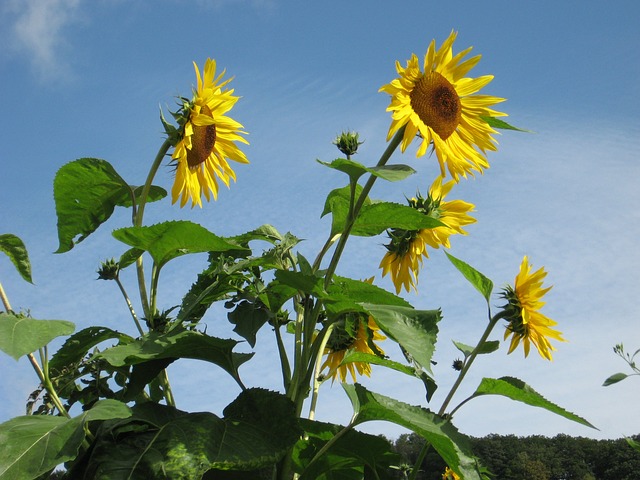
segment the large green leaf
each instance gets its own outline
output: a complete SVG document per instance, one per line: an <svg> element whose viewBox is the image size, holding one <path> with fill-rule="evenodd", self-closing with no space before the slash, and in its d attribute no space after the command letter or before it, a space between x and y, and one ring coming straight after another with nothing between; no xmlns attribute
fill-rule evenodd
<svg viewBox="0 0 640 480"><path fill-rule="evenodd" d="M75 327L73 323L61 320L38 320L31 318L4 313L0 313L0 349L17 360L22 356L33 352L46 345L52 340L60 336L72 334Z"/></svg>
<svg viewBox="0 0 640 480"><path fill-rule="evenodd" d="M197 480L209 469L232 470L253 470L273 464L280 460L298 439L301 433L292 402L282 395L262 389L245 390L224 411L224 419L210 413L188 413L157 404L150 403L134 406L134 416L128 419L103 425L83 478L100 480L149 480L170 478L174 480Z"/></svg>
<svg viewBox="0 0 640 480"><path fill-rule="evenodd" d="M351 429L337 439L323 455L311 463L316 454L327 442L335 437L344 427L337 425L301 419L301 424L306 434L296 444L293 450L292 457L297 472L301 474L300 479L325 480L362 479L366 468L369 475L364 478L389 479L393 478L389 466L399 463L401 458L393 449L389 441L382 437L367 434Z"/></svg>
<svg viewBox="0 0 640 480"><path fill-rule="evenodd" d="M32 280L31 265L28 256L27 250L21 239L15 235L11 234L2 234L0 237L0 251L4 252L10 259L23 279L29 283L33 283Z"/></svg>
<svg viewBox="0 0 640 480"><path fill-rule="evenodd" d="M132 247L148 251L159 269L171 259L187 254L216 251L220 252L234 250L246 250L242 247L228 241L216 235L199 225L188 221L171 221L149 226L139 227L129 227L116 230L112 233L115 238Z"/></svg>
<svg viewBox="0 0 640 480"><path fill-rule="evenodd" d="M353 426L369 421L388 421L409 429L426 439L438 453L451 469L466 480L479 480L480 478L467 438L458 431L449 420L443 418L423 408L407 404L391 398L370 391L358 384L342 384L353 405L354 413Z"/></svg>
<svg viewBox="0 0 640 480"><path fill-rule="evenodd" d="M485 395L499 395L533 406L545 409L551 412L573 421L592 428L596 428L586 420L560 407L549 401L520 379L505 376L497 379L487 378L483 378L473 397Z"/></svg>
<svg viewBox="0 0 640 480"><path fill-rule="evenodd" d="M254 354L236 353L231 350L240 342L230 339L219 339L194 330L181 330L177 329L165 334L156 332L151 332L143 337L127 344L113 347L102 352L98 355L114 366L135 365L152 360L186 358L207 361L219 366L229 373L237 382L241 384L238 372L239 366L250 359Z"/></svg>
<svg viewBox="0 0 640 480"><path fill-rule="evenodd" d="M439 310L417 310L412 308L392 305L378 305L366 303L362 305L367 312L372 315L379 327L390 337L399 343L402 347L422 368L431 373L431 361L435 348L438 331L438 323L441 319L441 314Z"/></svg>
<svg viewBox="0 0 640 480"><path fill-rule="evenodd" d="M332 219L331 234L334 235L341 233L345 230L347 220L349 213L349 208L351 201L351 194L352 190L349 185L341 188L332 190L327 196L321 217L329 213L332 213ZM362 191L362 186L356 183L354 193L354 203ZM367 205L372 202L367 198L363 205Z"/></svg>
<svg viewBox="0 0 640 480"><path fill-rule="evenodd" d="M31 480L51 470L61 463L72 460L77 456L78 450L85 438L86 422L128 417L131 413L125 404L112 400L102 400L80 416L69 419L63 417L42 415L24 416L16 417L0 425L0 480Z"/></svg>
<svg viewBox="0 0 640 480"><path fill-rule="evenodd" d="M343 172L347 174L352 182L355 183L359 177L366 173L370 174L388 181L400 181L416 172L411 166L401 164L370 167L366 167L356 161L340 158L329 163L317 160L320 164Z"/></svg>
<svg viewBox="0 0 640 480"><path fill-rule="evenodd" d="M108 340L115 340L126 343L133 341L133 338L123 333L105 327L93 326L79 331L69 337L62 346L52 357L49 362L49 367L52 373L61 371L66 367L80 362L92 348L101 343Z"/></svg>
<svg viewBox="0 0 640 480"><path fill-rule="evenodd" d="M434 228L444 225L439 220L424 214L409 206L390 202L379 202L363 206L356 220L352 229L351 234L358 236L375 236L389 229L417 230Z"/></svg>
<svg viewBox="0 0 640 480"><path fill-rule="evenodd" d="M54 199L56 207L59 247L56 253L61 253L71 250L75 243L79 243L94 231L111 216L116 205L122 202L125 197L132 194L130 188L126 182L107 161L93 158L83 158L68 163L59 169L54 179Z"/></svg>
<svg viewBox="0 0 640 480"><path fill-rule="evenodd" d="M493 282L481 273L466 263L450 254L445 252L446 255L451 262L462 274L483 296L488 303L490 300L490 296L493 289Z"/></svg>
<svg viewBox="0 0 640 480"><path fill-rule="evenodd" d="M345 277L334 276L332 284L327 288L327 294L325 298L325 307L327 311L335 315L345 312L352 311L365 311L361 304L366 303L382 305L392 305L411 308L410 304L400 297L386 290L365 281L356 280Z"/></svg>

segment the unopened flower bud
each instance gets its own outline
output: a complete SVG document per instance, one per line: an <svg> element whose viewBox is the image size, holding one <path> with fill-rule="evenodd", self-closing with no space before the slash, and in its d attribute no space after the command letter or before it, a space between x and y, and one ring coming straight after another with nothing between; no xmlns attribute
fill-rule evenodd
<svg viewBox="0 0 640 480"><path fill-rule="evenodd" d="M118 276L119 269L119 265L117 261L113 258L101 263L100 267L97 271L98 275L98 279L107 280L115 280Z"/></svg>
<svg viewBox="0 0 640 480"><path fill-rule="evenodd" d="M349 157L357 153L358 146L365 142L359 142L359 133L346 131L341 133L336 139L333 143L334 143L341 152L348 157Z"/></svg>

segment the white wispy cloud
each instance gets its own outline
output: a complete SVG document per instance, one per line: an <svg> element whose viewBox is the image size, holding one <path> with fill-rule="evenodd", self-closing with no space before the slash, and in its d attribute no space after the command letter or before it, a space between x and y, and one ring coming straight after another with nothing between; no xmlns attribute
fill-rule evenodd
<svg viewBox="0 0 640 480"><path fill-rule="evenodd" d="M49 80L55 77L67 77L70 73L68 63L63 52L68 50L69 44L66 36L69 26L78 20L78 11L82 0L15 0L5 5L5 11L14 19L11 26L12 36L11 41L14 51L21 55L29 56L32 67L38 75L46 75Z"/></svg>

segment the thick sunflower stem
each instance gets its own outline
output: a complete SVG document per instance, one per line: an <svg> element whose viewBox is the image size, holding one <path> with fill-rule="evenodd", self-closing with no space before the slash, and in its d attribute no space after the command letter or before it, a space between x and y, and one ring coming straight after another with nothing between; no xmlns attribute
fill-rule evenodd
<svg viewBox="0 0 640 480"><path fill-rule="evenodd" d="M344 230L338 241L325 276L325 288L328 287L334 274L352 229L359 214L377 178L375 175L370 175L354 205L349 208L349 213ZM376 166L379 167L385 165L401 142L406 128L403 125L396 133L381 156Z"/></svg>

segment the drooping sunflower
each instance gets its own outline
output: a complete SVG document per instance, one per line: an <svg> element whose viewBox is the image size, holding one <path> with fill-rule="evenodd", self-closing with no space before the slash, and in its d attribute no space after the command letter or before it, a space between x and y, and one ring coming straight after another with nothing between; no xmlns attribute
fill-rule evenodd
<svg viewBox="0 0 640 480"><path fill-rule="evenodd" d="M452 470L448 467L446 467L442 477L443 480L460 480L460 477Z"/></svg>
<svg viewBox="0 0 640 480"><path fill-rule="evenodd" d="M532 267L529 263L527 255L525 256L520 266L520 270L515 279L515 287L507 286L503 291L502 295L508 302L504 307L504 316L508 323L504 337L505 341L510 335L512 337L508 353L512 353L522 340L523 341L525 358L529 354L531 342L535 346L541 356L548 360L552 360L551 351L557 350L550 343L549 339L560 341L566 341L560 332L553 328L557 323L538 311L546 304L541 299L552 287L543 288L543 282L547 274L542 267L531 274Z"/></svg>
<svg viewBox="0 0 640 480"><path fill-rule="evenodd" d="M387 111L392 112L392 121L388 134L388 141L401 127L406 126L401 145L403 153L418 133L423 140L417 151L417 157L423 156L431 144L439 162L442 176L446 175L445 166L455 181L476 171L482 173L489 165L485 155L486 150L497 150L496 143L492 136L496 132L483 117L498 117L507 115L489 107L506 100L498 97L475 94L493 79L492 74L470 79L464 76L480 61L480 55L465 59L472 48L468 48L454 56L451 49L458 33L453 31L437 51L435 40L430 43L421 68L418 57L413 53L404 68L396 61L396 69L399 77L379 89L393 96Z"/></svg>
<svg viewBox="0 0 640 480"><path fill-rule="evenodd" d="M379 328L372 317L362 314L346 314L332 330L324 352L327 357L321 368L321 372L328 367L327 377L331 377L333 382L338 376L343 384L349 372L354 382L356 381L356 371L361 375L371 376L371 365L366 362L352 362L342 365L341 363L349 351L353 351L379 355L384 355L384 351L379 348L374 342L386 339L386 337L380 333Z"/></svg>
<svg viewBox="0 0 640 480"><path fill-rule="evenodd" d="M443 201L449 193L456 182L450 181L442 185L442 177L438 177L431 186L427 197L423 198L419 195L409 201L409 205L426 215L437 219L444 224L435 228L418 230L408 230L394 229L388 232L391 242L386 246L387 251L380 264L384 276L389 273L398 293L404 287L407 292L412 288L416 289L418 278L418 274L424 258L428 258L427 246L436 249L440 247L450 248L449 237L454 234L467 234L463 227L477 221L468 214L473 211L475 205L461 200Z"/></svg>
<svg viewBox="0 0 640 480"><path fill-rule="evenodd" d="M191 101L185 100L182 110L178 114L174 114L180 125L180 134L172 156L172 161L176 167L174 183L172 189L172 204L180 198L181 209L190 199L193 205L202 206L202 195L210 202L211 192L215 201L218 193L218 178L228 187L231 179L236 180L236 174L227 161L231 160L240 163L248 163L246 156L234 142L249 143L241 134L246 134L241 124L225 115L232 108L239 98L233 95L234 89L224 89L232 79L223 80L225 70L216 77L216 62L207 58L202 77L196 62L194 64L197 80L197 86Z"/></svg>

